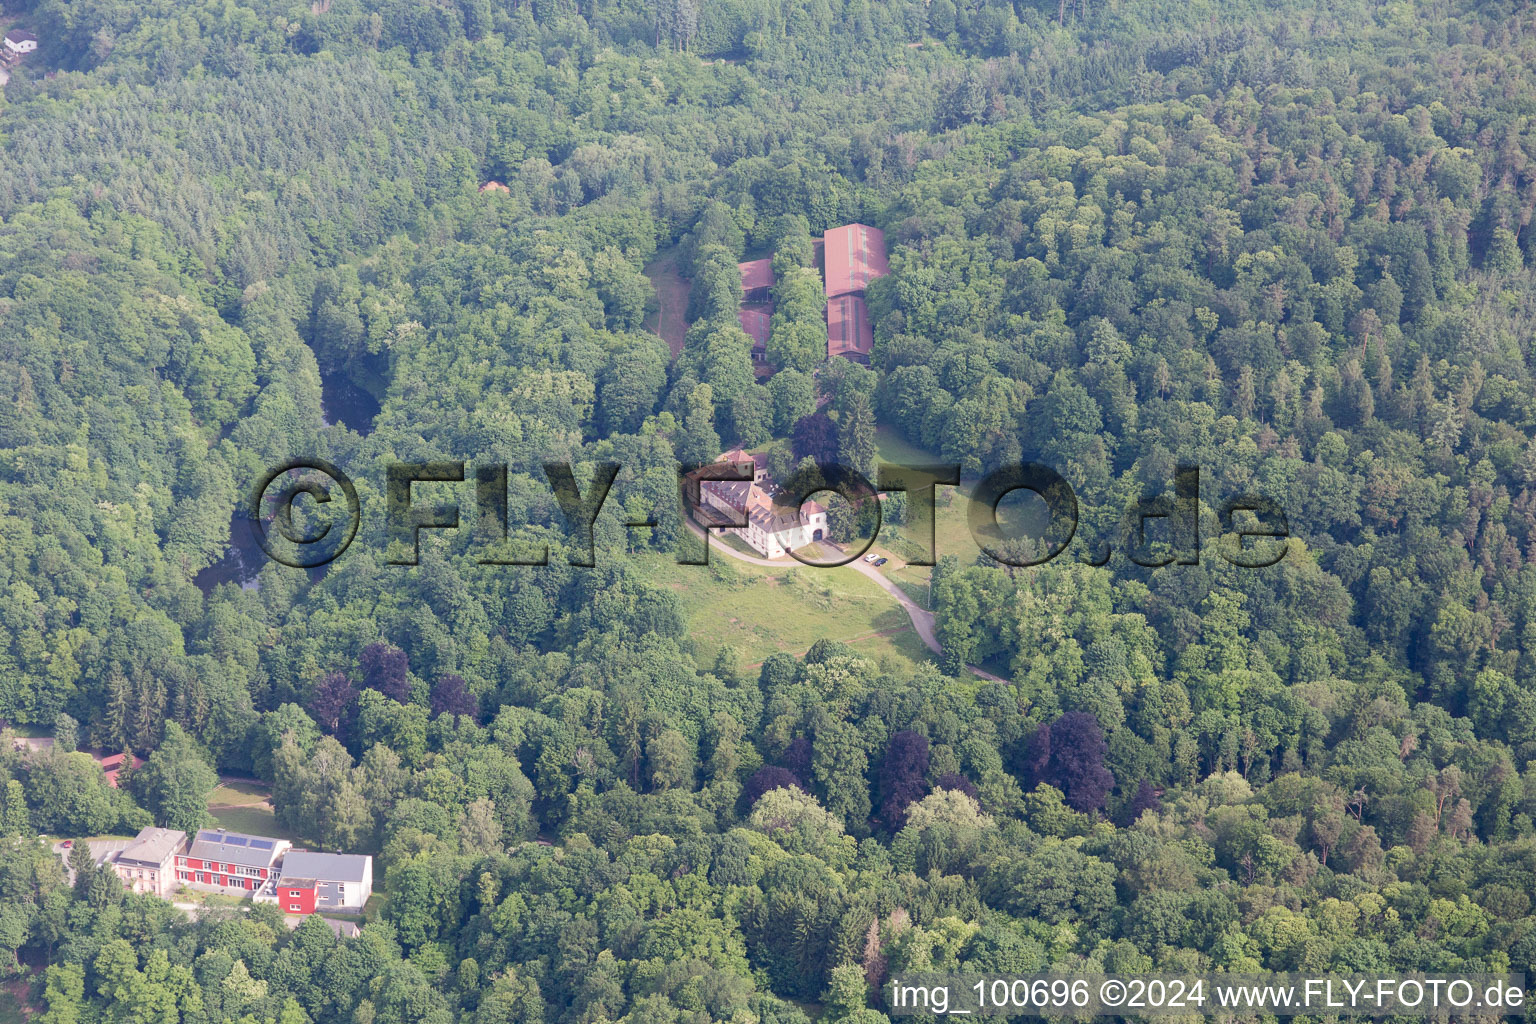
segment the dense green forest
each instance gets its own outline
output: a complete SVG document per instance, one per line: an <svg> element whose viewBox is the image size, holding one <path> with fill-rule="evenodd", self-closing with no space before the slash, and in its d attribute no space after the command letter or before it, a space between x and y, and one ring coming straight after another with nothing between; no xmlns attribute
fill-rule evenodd
<svg viewBox="0 0 1536 1024"><path fill-rule="evenodd" d="M0 720L60 738L51 752L0 752L0 971L29 980L42 1021L240 1024L793 1024L884 1021L878 982L898 970L1536 970L1536 7L1519 1L909 0L11 0L3 17L42 40L4 88L0 128ZM1063 558L1033 569L945 558L930 581L943 657L905 669L831 641L755 664L696 644L678 596L644 571L681 542L675 466L765 444L777 466L822 452L871 470L876 425L969 476L1027 458L1058 468L1078 492L1086 539L1112 537L1120 511L1198 463L1207 510L1244 491L1277 499L1293 532L1286 559L1266 570ZM32 838L202 826L216 771L266 781L281 825L315 846L374 852L385 902L357 939L339 940L317 920L289 933L274 907L195 920L76 858L76 877ZM345 556L321 571L239 564L236 507L264 471L297 455L336 462L382 510L386 463L448 459L508 466L513 548L551 547L548 567L482 566L470 530L424 538L419 566L392 566L377 513ZM851 220L884 229L893 273L871 284L872 365L830 362L810 239ZM542 464L624 465L597 528L597 567L570 566L565 524ZM764 255L778 273L767 378L756 376L736 317L739 259ZM644 327L657 299L643 270L666 253L691 285L681 354ZM148 757L116 789L76 744Z"/></svg>

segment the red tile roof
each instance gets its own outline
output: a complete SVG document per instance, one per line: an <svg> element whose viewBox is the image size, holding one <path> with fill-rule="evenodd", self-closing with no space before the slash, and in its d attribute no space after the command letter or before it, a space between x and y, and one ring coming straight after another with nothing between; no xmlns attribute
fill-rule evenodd
<svg viewBox="0 0 1536 1024"><path fill-rule="evenodd" d="M830 299L827 306L828 348L829 357L838 355L867 358L872 350L872 330L864 300L856 295L842 295Z"/></svg>
<svg viewBox="0 0 1536 1024"><path fill-rule="evenodd" d="M757 347L765 346L769 336L770 328L771 310L767 312L755 309L741 308L739 312L739 321L744 332L750 336Z"/></svg>
<svg viewBox="0 0 1536 1024"><path fill-rule="evenodd" d="M115 789L118 785L118 776L122 766L123 757L121 753L116 753L98 759L108 782ZM145 762L136 755L130 754L130 769L137 769Z"/></svg>
<svg viewBox="0 0 1536 1024"><path fill-rule="evenodd" d="M771 260L767 258L738 264L742 279L743 289L748 292L763 288L771 288L774 283Z"/></svg>
<svg viewBox="0 0 1536 1024"><path fill-rule="evenodd" d="M879 229L860 224L852 224L828 230L825 235L825 294L829 297L863 291L870 280L885 276L889 273L883 234Z"/></svg>
<svg viewBox="0 0 1536 1024"><path fill-rule="evenodd" d="M738 463L749 462L753 463L754 479L760 478L766 471L767 455L760 453L751 453L739 448L735 448L722 454L717 461L721 462Z"/></svg>

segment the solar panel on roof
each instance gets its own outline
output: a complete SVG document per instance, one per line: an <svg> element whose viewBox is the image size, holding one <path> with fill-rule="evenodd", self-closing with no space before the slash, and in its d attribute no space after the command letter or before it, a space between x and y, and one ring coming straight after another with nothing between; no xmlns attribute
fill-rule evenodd
<svg viewBox="0 0 1536 1024"><path fill-rule="evenodd" d="M200 831L197 837L198 841L214 842L216 843L222 841L218 833L209 831Z"/></svg>
<svg viewBox="0 0 1536 1024"><path fill-rule="evenodd" d="M272 841L266 840L253 839L249 841L249 846L254 849L269 850L273 849L274 845Z"/></svg>
<svg viewBox="0 0 1536 1024"><path fill-rule="evenodd" d="M248 840L244 837L234 836L228 836L225 840L226 845L234 847L241 847L246 846Z"/></svg>

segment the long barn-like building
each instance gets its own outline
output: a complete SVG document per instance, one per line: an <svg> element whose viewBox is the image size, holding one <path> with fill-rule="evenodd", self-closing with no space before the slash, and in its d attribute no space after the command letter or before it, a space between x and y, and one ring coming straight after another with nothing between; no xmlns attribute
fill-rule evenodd
<svg viewBox="0 0 1536 1024"><path fill-rule="evenodd" d="M766 362L766 350L773 310L772 291L775 282L771 259L764 258L737 264L742 277L743 299L738 313L740 325L752 340L751 356L755 365L760 365Z"/></svg>
<svg viewBox="0 0 1536 1024"><path fill-rule="evenodd" d="M828 356L842 356L867 363L872 347L872 329L864 300L859 295L841 295L828 299L826 313L828 341Z"/></svg>
<svg viewBox="0 0 1536 1024"><path fill-rule="evenodd" d="M873 347L873 332L864 293L870 281L889 275L883 230L856 223L832 228L813 241L815 260L823 273L829 357L840 356L868 364ZM772 291L775 281L770 258L738 263L744 295L738 314L741 327L752 340L752 358L763 373L773 313Z"/></svg>
<svg viewBox="0 0 1536 1024"><path fill-rule="evenodd" d="M827 230L823 240L824 279L827 302L828 356L840 356L867 363L873 347L873 334L864 295L868 282L890 274L883 233L879 228L856 223Z"/></svg>

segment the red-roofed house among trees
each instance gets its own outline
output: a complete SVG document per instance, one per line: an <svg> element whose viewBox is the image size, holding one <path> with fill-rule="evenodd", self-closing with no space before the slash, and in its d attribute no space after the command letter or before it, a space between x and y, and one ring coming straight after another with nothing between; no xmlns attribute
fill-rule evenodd
<svg viewBox="0 0 1536 1024"><path fill-rule="evenodd" d="M123 768L124 755L120 752L99 757L98 761L109 784L116 789L119 785L119 775ZM135 770L143 764L143 760L131 753L127 755L130 762L127 766L130 771Z"/></svg>
<svg viewBox="0 0 1536 1024"><path fill-rule="evenodd" d="M823 240L825 294L827 298L828 357L839 355L866 363L872 350L872 330L864 297L865 289L870 281L889 274L883 231L860 223L828 229Z"/></svg>
<svg viewBox="0 0 1536 1024"><path fill-rule="evenodd" d="M772 305L768 304L765 308L754 308L742 307L739 311L739 321L743 330L752 340L752 357L755 362L762 363L766 357L766 347L769 335L772 312Z"/></svg>
<svg viewBox="0 0 1536 1024"><path fill-rule="evenodd" d="M840 295L829 299L826 312L829 356L842 356L860 361L867 361L872 348L872 330L864 301L859 295Z"/></svg>
<svg viewBox="0 0 1536 1024"><path fill-rule="evenodd" d="M769 302L770 291L774 283L771 259L765 258L738 264L742 279L744 304L753 304Z"/></svg>
<svg viewBox="0 0 1536 1024"><path fill-rule="evenodd" d="M742 330L752 338L751 357L760 368L766 361L766 349L773 310L771 291L775 282L771 259L765 258L738 264L743 286L743 298L738 315Z"/></svg>

